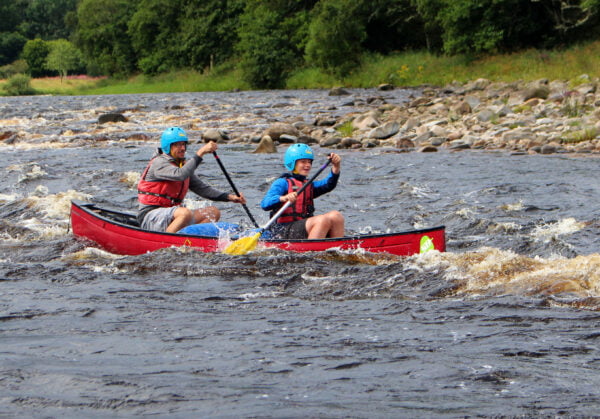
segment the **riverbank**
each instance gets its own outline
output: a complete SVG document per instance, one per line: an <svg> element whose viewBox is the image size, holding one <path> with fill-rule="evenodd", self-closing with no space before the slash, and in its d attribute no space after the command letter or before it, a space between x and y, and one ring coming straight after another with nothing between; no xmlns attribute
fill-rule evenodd
<svg viewBox="0 0 600 419"><path fill-rule="evenodd" d="M370 88L386 83L399 88L427 85L444 86L455 82L464 83L481 78L496 82L532 81L542 79L570 81L582 74L588 74L591 78L600 77L600 40L562 50L529 50L508 54L501 54L474 59L466 56L440 56L421 51L400 52L385 56L367 55L363 57L361 65L347 77L339 78L316 68L297 68L290 73L286 83L285 89L328 89L334 86L343 86L349 88ZM39 94L68 95L90 95L156 93L250 90L235 62L229 62L205 71L183 70L154 76L138 75L126 79L96 78L70 76L61 82L58 78L32 79L31 86ZM5 82L0 79L0 95Z"/></svg>

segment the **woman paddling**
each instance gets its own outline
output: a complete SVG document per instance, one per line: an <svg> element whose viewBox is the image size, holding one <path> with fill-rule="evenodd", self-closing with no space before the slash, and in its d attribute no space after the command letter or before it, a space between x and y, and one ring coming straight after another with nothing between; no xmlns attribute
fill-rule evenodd
<svg viewBox="0 0 600 419"><path fill-rule="evenodd" d="M293 144L286 151L284 158L284 165L291 173L285 173L273 182L269 190L261 202L262 210L271 211L271 217L287 202L293 203L282 214L273 225L270 230L274 237L286 239L316 239L330 237L342 237L344 233L344 217L339 211L332 211L319 215L314 215L313 199L333 190L336 186L340 175L341 157L334 153L330 154L332 169L328 176L322 180L316 181L310 185L298 196L297 192L306 181L314 160L312 148L305 144Z"/></svg>

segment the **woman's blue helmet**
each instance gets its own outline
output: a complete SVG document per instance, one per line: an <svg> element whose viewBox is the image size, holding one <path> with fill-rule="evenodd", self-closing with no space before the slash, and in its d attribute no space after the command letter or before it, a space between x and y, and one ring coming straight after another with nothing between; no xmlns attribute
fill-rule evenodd
<svg viewBox="0 0 600 419"><path fill-rule="evenodd" d="M163 132L161 136L161 147L162 151L166 154L170 153L171 144L178 142L188 142L188 138L185 132L182 128L178 127L170 127Z"/></svg>
<svg viewBox="0 0 600 419"><path fill-rule="evenodd" d="M290 145L285 153L284 158L284 165L288 170L293 171L295 167L296 161L300 159L307 159L314 160L313 153L312 149L308 145L300 143Z"/></svg>

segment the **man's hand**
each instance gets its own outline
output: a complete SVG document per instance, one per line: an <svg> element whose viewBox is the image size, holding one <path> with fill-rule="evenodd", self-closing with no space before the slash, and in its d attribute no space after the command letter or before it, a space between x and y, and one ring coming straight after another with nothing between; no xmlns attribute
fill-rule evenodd
<svg viewBox="0 0 600 419"><path fill-rule="evenodd" d="M243 194L240 194L240 196L238 196L234 194L229 194L228 196L228 200L231 202L242 204L244 204L245 205L247 201Z"/></svg>
<svg viewBox="0 0 600 419"><path fill-rule="evenodd" d="M197 156L202 157L206 154L215 152L216 151L218 147L216 142L212 141L210 141L204 145L196 152Z"/></svg>

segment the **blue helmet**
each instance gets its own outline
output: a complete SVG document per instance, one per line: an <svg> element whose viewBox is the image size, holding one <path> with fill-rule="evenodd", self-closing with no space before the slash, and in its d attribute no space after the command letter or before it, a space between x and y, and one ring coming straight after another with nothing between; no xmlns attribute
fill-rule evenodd
<svg viewBox="0 0 600 419"><path fill-rule="evenodd" d="M307 159L314 160L313 153L312 149L308 145L301 143L296 143L289 146L285 153L284 158L284 165L288 170L293 171L295 167L296 161L302 159Z"/></svg>
<svg viewBox="0 0 600 419"><path fill-rule="evenodd" d="M185 132L182 128L178 127L170 127L163 132L161 136L161 148L164 153L168 154L170 153L171 145L174 143L183 141L187 143L188 142L188 138Z"/></svg>

